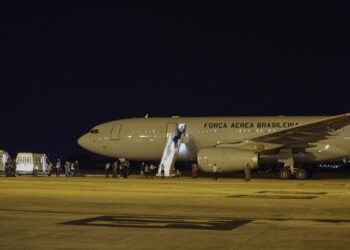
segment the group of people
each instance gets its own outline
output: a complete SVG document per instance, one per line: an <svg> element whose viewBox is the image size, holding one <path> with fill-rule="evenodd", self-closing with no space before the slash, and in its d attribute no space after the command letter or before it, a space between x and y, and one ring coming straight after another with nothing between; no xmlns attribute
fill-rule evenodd
<svg viewBox="0 0 350 250"><path fill-rule="evenodd" d="M157 174L157 172L162 179L166 178L165 173L165 168L163 164L161 164L158 168L155 164L151 163L147 164L149 163L142 162L140 166L140 176L145 178L148 179L153 179ZM170 175L179 178L181 175L181 173L179 169L171 169L170 171Z"/></svg>
<svg viewBox="0 0 350 250"><path fill-rule="evenodd" d="M115 178L126 178L129 176L130 172L130 162L127 160L122 160L116 159L113 163L109 162L106 163L105 168L105 172L106 178L110 178L109 177L112 173L112 177Z"/></svg>
<svg viewBox="0 0 350 250"><path fill-rule="evenodd" d="M67 177L78 176L82 176L82 173L78 161L70 162L71 161L66 161L64 165L65 176ZM60 158L59 160L58 158L55 165L54 165L49 161L43 163L43 174L46 174L51 177L53 170L57 178L58 177L59 177L62 170L62 166ZM37 176L39 173L39 168L38 164L35 164L34 167L33 172L33 176Z"/></svg>
<svg viewBox="0 0 350 250"><path fill-rule="evenodd" d="M152 179L156 176L158 168L152 163L148 164L144 162L142 162L140 168L140 175L145 177L147 179Z"/></svg>
<svg viewBox="0 0 350 250"><path fill-rule="evenodd" d="M71 161L66 161L64 165L64 169L65 177L71 177L82 176L82 172L79 165L79 163L76 159L76 161L69 162ZM54 170L57 177L59 177L61 172L62 172L62 167L61 160L57 159L55 167L53 168L53 164L49 161L44 165L46 165L43 169L43 174L48 174L46 175L51 176L52 172ZM39 168L38 164L35 164L33 172L33 175L36 176L39 174Z"/></svg>
<svg viewBox="0 0 350 250"><path fill-rule="evenodd" d="M127 160L121 160L117 159L113 162L107 162L105 166L105 174L107 179L111 175L115 178L127 178L130 173L130 162ZM159 170L157 166L152 163L148 163L142 162L140 166L140 175L147 179L153 179L157 174L159 172L161 178L165 178L164 165L159 166ZM2 157L3 171L6 177L16 177L16 161L11 159L11 157L7 154L3 154ZM82 176L78 160L70 162L71 161L66 161L64 165L65 177ZM53 164L45 158L43 165L43 174L48 174L49 177L54 169L57 177L59 178L62 166L61 161L62 160L58 159L53 170ZM215 162L212 166L212 176L214 181L218 181L218 175L222 170ZM244 171L245 177L245 181L250 181L251 175L251 169L249 163L245 167ZM193 163L191 167L192 167L192 178L198 178L199 167L197 163ZM38 163L35 163L33 171L33 175L36 176L39 174L39 168ZM178 177L182 176L178 168L177 171L173 170L173 176Z"/></svg>
<svg viewBox="0 0 350 250"><path fill-rule="evenodd" d="M4 165L3 169L6 177L16 177L16 162L10 158L4 163Z"/></svg>
<svg viewBox="0 0 350 250"><path fill-rule="evenodd" d="M71 161L66 161L64 165L65 175L65 177L70 177L81 176L82 174L80 168L79 163L76 159L76 161L70 162ZM56 163L56 175L59 176L59 171L57 171L61 166L61 163L59 163L59 168L57 168L57 164ZM58 161L60 161L59 159Z"/></svg>

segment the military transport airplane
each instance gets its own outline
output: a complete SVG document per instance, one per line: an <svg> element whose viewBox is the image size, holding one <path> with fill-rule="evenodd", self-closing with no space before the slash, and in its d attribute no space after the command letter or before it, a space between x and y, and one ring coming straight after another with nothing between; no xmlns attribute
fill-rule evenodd
<svg viewBox="0 0 350 250"><path fill-rule="evenodd" d="M289 117L285 116L271 117L208 117L184 118L180 117L162 118L137 118L118 120L105 123L96 126L78 140L79 145L88 150L100 155L122 159L145 161L159 161L166 174L170 175L176 160L185 161L197 161L202 171L211 171L214 163L224 172L241 171L247 167L256 168L266 165L279 164L284 166L280 172L280 177L285 179L294 176L298 179L311 178L310 165L322 163L339 161L350 162L350 113L331 117L303 117L297 116Z"/></svg>

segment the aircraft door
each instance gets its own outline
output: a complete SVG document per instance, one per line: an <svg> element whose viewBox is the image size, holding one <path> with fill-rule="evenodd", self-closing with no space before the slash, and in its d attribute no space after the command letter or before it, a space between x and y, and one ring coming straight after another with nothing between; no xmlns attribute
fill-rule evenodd
<svg viewBox="0 0 350 250"><path fill-rule="evenodd" d="M111 133L110 139L113 140L119 140L120 138L120 133L122 124L121 123L117 123L115 124L114 124L112 128Z"/></svg>
<svg viewBox="0 0 350 250"><path fill-rule="evenodd" d="M166 136L170 135L168 134L171 133L175 132L177 124L175 123L168 123L167 125L166 132Z"/></svg>

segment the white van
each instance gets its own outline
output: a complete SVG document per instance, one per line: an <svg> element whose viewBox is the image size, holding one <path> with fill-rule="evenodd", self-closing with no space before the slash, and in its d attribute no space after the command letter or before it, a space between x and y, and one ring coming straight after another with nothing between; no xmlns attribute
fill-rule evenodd
<svg viewBox="0 0 350 250"><path fill-rule="evenodd" d="M16 172L20 175L25 174L29 174L38 175L36 174L41 173L45 174L45 172L43 168L48 165L48 160L46 155L45 154L25 153L18 153L16 159ZM38 168L38 172L34 171L35 167L36 165Z"/></svg>

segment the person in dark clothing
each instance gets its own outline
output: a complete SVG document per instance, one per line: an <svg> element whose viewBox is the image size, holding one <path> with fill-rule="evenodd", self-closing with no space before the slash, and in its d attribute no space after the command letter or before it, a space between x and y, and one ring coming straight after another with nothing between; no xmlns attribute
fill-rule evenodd
<svg viewBox="0 0 350 250"><path fill-rule="evenodd" d="M130 164L128 160L127 159L124 163L123 176L123 178L127 178L129 175L129 170Z"/></svg>
<svg viewBox="0 0 350 250"><path fill-rule="evenodd" d="M153 179L155 177L157 168L152 162L149 169L149 175L150 179Z"/></svg>
<svg viewBox="0 0 350 250"><path fill-rule="evenodd" d="M12 163L12 171L11 175L12 177L16 177L16 162L15 159Z"/></svg>
<svg viewBox="0 0 350 250"><path fill-rule="evenodd" d="M50 161L48 164L48 170L47 168L48 172L48 176L50 177L52 173L52 164Z"/></svg>
<svg viewBox="0 0 350 250"><path fill-rule="evenodd" d="M82 176L78 160L75 161L73 167L74 165L74 176Z"/></svg>
<svg viewBox="0 0 350 250"><path fill-rule="evenodd" d="M164 179L165 177L165 169L163 163L161 166L161 178Z"/></svg>
<svg viewBox="0 0 350 250"><path fill-rule="evenodd" d="M245 181L250 181L251 177L251 169L249 163L247 163L247 166L246 164L244 172L245 174Z"/></svg>
<svg viewBox="0 0 350 250"><path fill-rule="evenodd" d="M150 176L150 168L149 164L146 164L144 170L144 175L147 180Z"/></svg>
<svg viewBox="0 0 350 250"><path fill-rule="evenodd" d="M6 177L10 177L12 172L12 161L10 160L8 160L5 165L6 169L5 167L5 173Z"/></svg>
<svg viewBox="0 0 350 250"><path fill-rule="evenodd" d="M193 163L192 166L192 177L196 179L198 176L198 165L195 163Z"/></svg>

